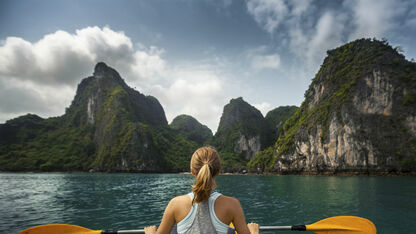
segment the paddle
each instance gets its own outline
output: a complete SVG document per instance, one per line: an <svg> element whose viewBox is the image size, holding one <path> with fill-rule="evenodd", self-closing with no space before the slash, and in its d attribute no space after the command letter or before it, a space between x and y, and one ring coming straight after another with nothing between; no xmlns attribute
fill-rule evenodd
<svg viewBox="0 0 416 234"><path fill-rule="evenodd" d="M284 230L307 231L311 231L320 234L329 234L333 233L340 234L376 234L376 226L369 220L364 218L352 216L334 216L309 225L287 226L260 226L260 230ZM95 230L91 230L80 226L63 224L52 224L50 225L43 225L30 228L18 233L21 234L52 234L56 233L69 234L133 234L144 233L144 230L131 230L117 231Z"/></svg>
<svg viewBox="0 0 416 234"><path fill-rule="evenodd" d="M311 231L317 234L328 234L332 233L341 234L376 234L376 228L374 224L369 220L364 218L353 216L336 216L334 217L327 218L312 224L308 225L286 226L261 226L259 230L286 230L307 231Z"/></svg>

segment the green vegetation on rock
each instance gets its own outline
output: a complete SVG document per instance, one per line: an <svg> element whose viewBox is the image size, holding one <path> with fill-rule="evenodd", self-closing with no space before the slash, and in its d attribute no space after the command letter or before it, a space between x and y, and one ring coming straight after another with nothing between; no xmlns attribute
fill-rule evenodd
<svg viewBox="0 0 416 234"><path fill-rule="evenodd" d="M273 131L271 131L273 141L274 143L277 139L285 121L291 117L295 114L298 108L297 106L282 106L272 110L267 113L265 118L268 123L270 127Z"/></svg>
<svg viewBox="0 0 416 234"><path fill-rule="evenodd" d="M333 50L327 51L328 55L305 94L305 100L293 116L284 123L280 136L276 142L276 154L274 160L296 154L300 161L304 157L297 147L303 142L308 142L311 137L319 136L321 144L329 144L330 120L336 120L340 127L346 125L359 128L358 132L352 129L356 141L366 145L371 144L371 149L363 145L362 151L357 151L356 154L368 159L370 150L376 155L378 165L373 168L366 163L368 170L408 170L404 167L410 167L416 155L415 137L408 131L404 120L416 114L415 96L416 84L416 64L408 61L385 41L379 41L375 39L361 39L346 44ZM402 149L403 159L389 159L398 149ZM293 166L297 166L296 161L292 156ZM275 167L274 163L269 169Z"/></svg>
<svg viewBox="0 0 416 234"><path fill-rule="evenodd" d="M202 145L206 142L213 136L212 132L207 126L203 125L196 120L196 119L191 116L187 115L180 115L176 117L175 117L170 125L171 128L177 130L190 140L194 141L201 145Z"/></svg>
<svg viewBox="0 0 416 234"><path fill-rule="evenodd" d="M83 79L78 86L75 98L62 116L46 119L30 114L10 120L0 126L0 171L91 171L126 172L176 172L189 170L189 160L193 152L205 143L217 147L222 158L224 171L238 172L248 168L258 172L279 172L283 173L356 171L368 173L372 171L393 172L415 172L416 165L416 64L405 59L398 47L392 48L385 40L359 39L327 52L327 56L305 94L305 100L299 108L293 106L279 107L269 112L264 119L260 111L240 98L232 99L224 108L216 134L212 136L211 130L189 115L179 115L168 125L163 108L156 98L144 95L128 86L115 70L102 63L96 65L93 76Z"/></svg>
<svg viewBox="0 0 416 234"><path fill-rule="evenodd" d="M217 132L210 143L217 148L220 153L223 160L223 166L226 171L239 171L246 167L247 162L260 150L264 149L270 141L269 136L270 129L266 121L259 110L247 103L241 97L239 98L233 99L225 106L222 114Z"/></svg>
<svg viewBox="0 0 416 234"><path fill-rule="evenodd" d="M4 124L0 124L0 171L94 171L125 172L131 171L144 172L188 171L189 167L189 159L194 150L202 144L188 138L178 131L169 127L162 107L156 98L144 95L128 87L124 81L115 70L102 63L98 63L95 68L94 75L85 79L79 84L75 98L63 116L45 119L30 114L8 121Z"/></svg>
<svg viewBox="0 0 416 234"><path fill-rule="evenodd" d="M278 138L284 124L288 119L294 115L299 108L295 106L282 106L272 110L267 113L265 118L269 126L270 132L269 131L270 136L269 139L272 139L274 143ZM271 145L264 150L259 152L248 162L247 166L252 170L259 172L263 172L273 167L274 163L274 147L275 146Z"/></svg>

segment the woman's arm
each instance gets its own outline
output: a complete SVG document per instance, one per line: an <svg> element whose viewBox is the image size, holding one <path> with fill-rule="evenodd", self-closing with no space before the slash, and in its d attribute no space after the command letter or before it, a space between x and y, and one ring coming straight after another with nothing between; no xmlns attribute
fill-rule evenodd
<svg viewBox="0 0 416 234"><path fill-rule="evenodd" d="M259 232L258 224L252 223L251 223L247 225L245 219L244 212L240 203L237 199L233 198L233 204L234 210L233 208L234 213L233 218L234 216L233 221L232 221L235 227L237 232L240 234L258 234Z"/></svg>
<svg viewBox="0 0 416 234"><path fill-rule="evenodd" d="M152 226L148 227L145 228L145 233L148 234L169 234L175 222L174 209L174 199L172 199L167 206L164 212L164 214L161 222L159 227L156 232L156 226Z"/></svg>

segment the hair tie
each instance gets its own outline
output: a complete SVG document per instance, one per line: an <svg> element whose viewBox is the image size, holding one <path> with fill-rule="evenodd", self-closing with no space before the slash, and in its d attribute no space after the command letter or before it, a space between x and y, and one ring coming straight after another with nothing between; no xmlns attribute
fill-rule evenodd
<svg viewBox="0 0 416 234"><path fill-rule="evenodd" d="M208 165L210 163L208 162L203 162L204 165Z"/></svg>

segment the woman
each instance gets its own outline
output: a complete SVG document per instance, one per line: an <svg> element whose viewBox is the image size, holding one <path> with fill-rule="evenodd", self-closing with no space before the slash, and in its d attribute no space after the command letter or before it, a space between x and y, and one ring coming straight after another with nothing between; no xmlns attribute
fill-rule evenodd
<svg viewBox="0 0 416 234"><path fill-rule="evenodd" d="M238 200L232 197L225 196L213 190L216 186L215 179L220 172L221 167L220 158L216 150L211 147L203 147L196 150L192 156L191 163L191 172L196 179L191 193L173 198L166 207L162 220L159 227L156 232L156 226L145 227L145 233L150 234L165 234L170 233L175 223L177 224L177 233L219 233L224 234L228 233L230 229L228 224L233 223L238 234L258 234L258 224L252 223L246 225L246 223L242 207Z"/></svg>

